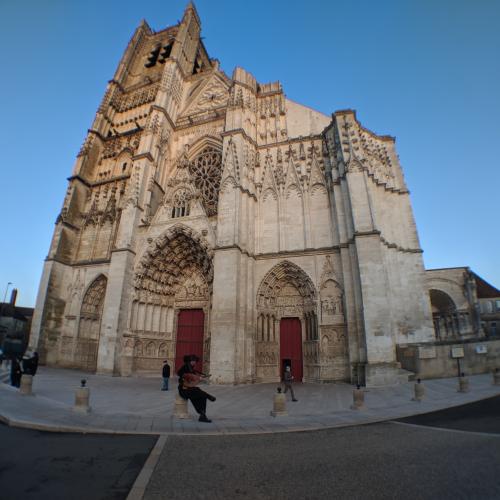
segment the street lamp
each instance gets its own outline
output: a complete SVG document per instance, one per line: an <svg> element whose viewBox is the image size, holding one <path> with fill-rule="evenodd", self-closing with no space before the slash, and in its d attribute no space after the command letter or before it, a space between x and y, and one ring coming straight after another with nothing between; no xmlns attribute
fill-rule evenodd
<svg viewBox="0 0 500 500"><path fill-rule="evenodd" d="M3 303L5 303L6 299L6 298L8 291L9 286L13 284L12 282L8 282L6 288L4 296Z"/></svg>
<svg viewBox="0 0 500 500"><path fill-rule="evenodd" d="M3 315L4 304L5 304L6 299L9 287L9 286L13 284L12 282L8 282L6 288L3 301L1 305L1 307L0 312L3 314L0 314L1 315Z"/></svg>

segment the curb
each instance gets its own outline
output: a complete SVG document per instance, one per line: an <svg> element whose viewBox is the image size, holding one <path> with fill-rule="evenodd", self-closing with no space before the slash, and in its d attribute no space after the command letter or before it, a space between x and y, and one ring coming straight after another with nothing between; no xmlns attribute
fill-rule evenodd
<svg viewBox="0 0 500 500"><path fill-rule="evenodd" d="M416 411L407 412L394 416L372 416L360 421L340 422L336 424L329 424L305 426L299 426L292 428L283 428L254 430L238 430L232 431L227 429L210 431L201 433L198 431L189 432L151 431L136 431L116 430L97 427L93 428L77 426L41 423L6 417L0 413L0 421L12 427L23 428L49 432L60 433L98 434L119 435L144 435L165 437L172 436L185 436L250 435L272 434L298 432L305 432L368 425L376 423L392 421L412 416L425 414L466 405L495 397L500 396L500 392L496 394L485 396L466 402L456 402L445 407L423 411ZM356 415L362 414L363 412L356 411Z"/></svg>

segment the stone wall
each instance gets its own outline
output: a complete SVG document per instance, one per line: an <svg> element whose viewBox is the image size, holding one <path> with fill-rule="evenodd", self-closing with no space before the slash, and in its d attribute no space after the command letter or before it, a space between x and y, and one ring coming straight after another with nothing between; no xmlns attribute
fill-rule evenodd
<svg viewBox="0 0 500 500"><path fill-rule="evenodd" d="M421 379L452 377L458 375L457 359L451 357L452 348L463 347L464 357L460 359L460 370L467 375L486 373L500 366L500 339L471 340L459 342L435 342L431 344L409 344L397 346L397 356L402 368L413 372Z"/></svg>

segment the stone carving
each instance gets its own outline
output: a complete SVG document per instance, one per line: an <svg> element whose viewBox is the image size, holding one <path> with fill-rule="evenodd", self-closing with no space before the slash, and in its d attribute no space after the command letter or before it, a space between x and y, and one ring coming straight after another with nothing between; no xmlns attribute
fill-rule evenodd
<svg viewBox="0 0 500 500"><path fill-rule="evenodd" d="M282 295L283 291L285 297L299 296L302 303L290 304L291 305L300 305L304 307L312 307L316 299L316 292L312 282L305 272L296 265L288 261L283 261L268 272L262 281L257 294L257 301L259 308L266 309L278 306L276 298ZM293 295L291 286L297 291L297 295ZM279 300L290 301L291 299L287 298Z"/></svg>
<svg viewBox="0 0 500 500"><path fill-rule="evenodd" d="M330 327L321 327L321 357L324 362L330 362L335 358L347 356L347 341L345 333L342 329L337 329Z"/></svg>
<svg viewBox="0 0 500 500"><path fill-rule="evenodd" d="M197 113L226 105L228 100L228 93L227 89L218 78L215 78L207 84L197 99L189 108L185 114L190 113Z"/></svg>
<svg viewBox="0 0 500 500"><path fill-rule="evenodd" d="M208 299L208 292L209 294L208 286L206 282L199 272L198 273L195 269L193 274L187 278L183 284L178 286L176 292L176 301L183 300L204 300Z"/></svg>
<svg viewBox="0 0 500 500"><path fill-rule="evenodd" d="M278 361L277 343L259 343L257 347L257 352L256 356L258 365L271 365L276 366Z"/></svg>
<svg viewBox="0 0 500 500"><path fill-rule="evenodd" d="M226 156L225 156L222 168L223 172L222 177L224 180L230 177L232 177L237 183L240 179L240 167L235 145L231 138L228 143Z"/></svg>
<svg viewBox="0 0 500 500"><path fill-rule="evenodd" d="M133 133L128 134L123 136L117 135L110 137L105 140L103 153L101 158L102 160L115 157L125 149L129 149L132 155L136 154L140 141L142 130L138 130Z"/></svg>
<svg viewBox="0 0 500 500"><path fill-rule="evenodd" d="M135 289L144 290L159 295L173 295L178 285L183 281L184 277L190 275L195 268L200 272L208 284L212 283L213 275L212 260L211 253L202 240L193 230L181 225L176 225L161 237L154 240L140 261L135 276Z"/></svg>
<svg viewBox="0 0 500 500"><path fill-rule="evenodd" d="M89 153L92 147L95 140L95 135L91 133L89 133L86 137L77 156L79 156L77 157L83 156Z"/></svg>
<svg viewBox="0 0 500 500"><path fill-rule="evenodd" d="M81 298L84 287L85 275L85 269L76 269L73 273L73 281L68 285L67 289L67 293L70 298L67 302L67 316L76 316L81 302Z"/></svg>
<svg viewBox="0 0 500 500"><path fill-rule="evenodd" d="M115 108L116 111L120 112L124 112L134 108L154 101L159 87L159 83L155 83L146 87L135 90L129 93L120 94L116 94L111 101L111 106Z"/></svg>

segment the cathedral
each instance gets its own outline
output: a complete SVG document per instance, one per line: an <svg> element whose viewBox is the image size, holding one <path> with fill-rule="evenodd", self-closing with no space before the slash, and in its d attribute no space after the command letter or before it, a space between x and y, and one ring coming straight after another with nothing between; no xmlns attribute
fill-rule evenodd
<svg viewBox="0 0 500 500"><path fill-rule="evenodd" d="M351 110L340 110L328 116L287 99L280 82L260 83L248 72L237 66L230 77L221 70L218 61L209 56L200 37L201 23L193 3L189 3L179 24L154 33L144 20L134 33L112 78L74 165L43 272L30 339L46 364L120 376L159 374L165 358L177 369L185 354L196 353L213 383L229 384L278 382L285 366L290 364L296 380L307 382L345 381L373 386L409 380L396 355L400 345L434 342L436 337L426 275L408 191L392 137L378 135L363 126Z"/></svg>

